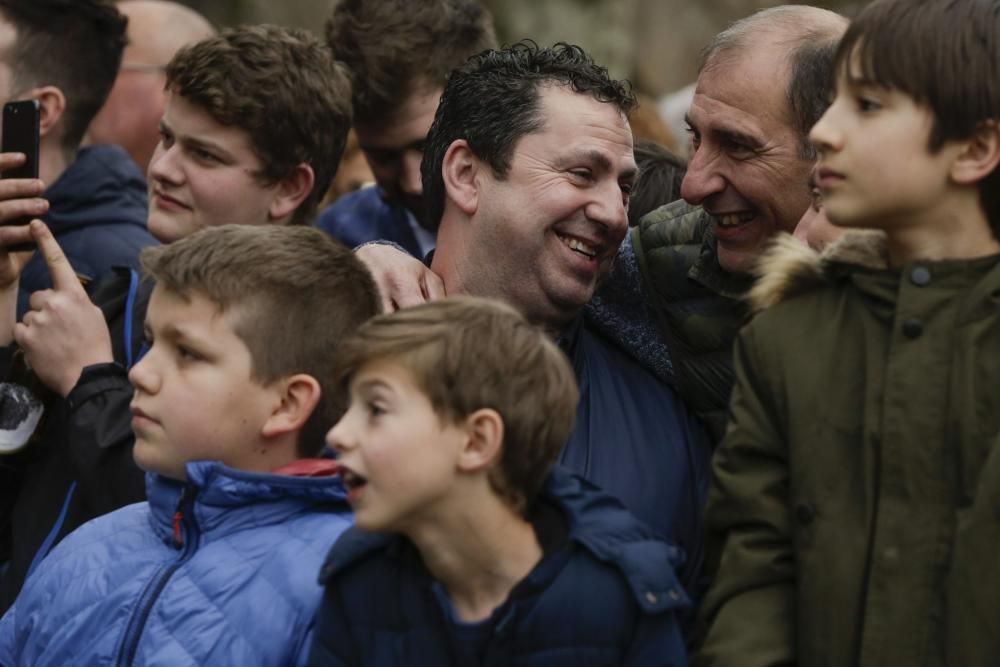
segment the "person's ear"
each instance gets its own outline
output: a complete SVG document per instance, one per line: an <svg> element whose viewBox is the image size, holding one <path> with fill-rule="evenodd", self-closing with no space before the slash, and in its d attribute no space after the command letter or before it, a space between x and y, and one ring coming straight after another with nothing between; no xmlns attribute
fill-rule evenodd
<svg viewBox="0 0 1000 667"><path fill-rule="evenodd" d="M479 192L477 176L482 164L473 152L465 140L460 139L453 142L446 151L442 164L442 175L447 197L454 202L459 209L469 217L477 211Z"/></svg>
<svg viewBox="0 0 1000 667"><path fill-rule="evenodd" d="M299 206L311 193L315 184L315 174L311 166L305 163L300 163L284 178L276 185L275 192L269 210L269 215L272 220L279 221L291 217Z"/></svg>
<svg viewBox="0 0 1000 667"><path fill-rule="evenodd" d="M465 472L473 472L489 468L498 460L502 452L504 432L504 426L502 418L494 409L484 408L471 413L464 421L467 437L463 447L458 456L458 469Z"/></svg>
<svg viewBox="0 0 1000 667"><path fill-rule="evenodd" d="M270 439L301 431L314 411L321 397L321 387L315 378L306 374L296 374L278 381L277 387L278 397L273 410L261 428L261 436Z"/></svg>
<svg viewBox="0 0 1000 667"><path fill-rule="evenodd" d="M961 150L952 163L951 177L954 182L963 185L976 185L996 170L1000 161L1000 124L995 120L989 120L980 124L970 138L965 141Z"/></svg>
<svg viewBox="0 0 1000 667"><path fill-rule="evenodd" d="M39 134L42 139L52 133L63 117L66 107L66 100L62 90L55 86L48 85L33 89L26 94L25 99L37 99L39 103Z"/></svg>

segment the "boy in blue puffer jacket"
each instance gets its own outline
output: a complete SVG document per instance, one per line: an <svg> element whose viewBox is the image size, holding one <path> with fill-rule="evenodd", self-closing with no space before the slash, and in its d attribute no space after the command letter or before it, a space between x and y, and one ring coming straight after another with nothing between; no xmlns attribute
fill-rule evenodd
<svg viewBox="0 0 1000 667"><path fill-rule="evenodd" d="M373 319L341 348L340 383L350 391L351 407L326 438L335 452L357 523L332 548L320 576L326 587L309 664L323 666L496 665L505 667L629 665L646 667L687 665L676 614L689 603L674 575L678 553L616 501L581 479L552 466L573 426L578 395L573 373L562 350L511 308L500 303L464 297L437 301Z"/></svg>
<svg viewBox="0 0 1000 667"><path fill-rule="evenodd" d="M0 665L238 665L242 666L304 664L314 616L323 592L314 579L326 551L351 521L343 487L331 460L313 458L322 448L324 434L342 410L342 395L331 386L333 354L341 341L378 310L378 293L368 273L347 249L318 230L306 227L232 225L208 228L177 242L143 252L145 270L156 280L144 322L149 350L128 376L136 391L132 403L135 460L146 472L148 502L131 505L85 524L62 541L37 568L0 624ZM60 252L50 235L37 235L41 251L51 256Z"/></svg>

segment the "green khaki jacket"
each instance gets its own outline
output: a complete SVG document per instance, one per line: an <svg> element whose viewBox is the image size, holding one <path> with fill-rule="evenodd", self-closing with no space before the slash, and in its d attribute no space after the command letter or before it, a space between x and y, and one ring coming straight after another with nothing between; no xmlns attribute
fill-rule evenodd
<svg viewBox="0 0 1000 667"><path fill-rule="evenodd" d="M751 667L782 665L837 667L980 667L1000 665L1000 257L966 261L914 262L893 270L886 267L878 244L849 235L823 259L789 241L766 256L763 279L751 295L757 307L766 306L740 334L735 345L735 379L728 430L716 456L707 518L709 535L722 549L721 567L701 609L706 636L696 665Z"/></svg>
<svg viewBox="0 0 1000 667"><path fill-rule="evenodd" d="M714 442L719 442L725 429L727 406L732 383L732 344L747 315L742 300L753 281L749 275L725 273L718 264L712 218L700 208L679 201L649 212L631 232L631 239L650 307L667 345L678 391L691 408L710 428Z"/></svg>

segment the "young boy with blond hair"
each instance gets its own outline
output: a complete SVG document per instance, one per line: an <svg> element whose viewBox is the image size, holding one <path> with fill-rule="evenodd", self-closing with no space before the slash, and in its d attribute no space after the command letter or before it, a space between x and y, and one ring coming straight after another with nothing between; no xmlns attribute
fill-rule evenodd
<svg viewBox="0 0 1000 667"><path fill-rule="evenodd" d="M573 426L578 393L565 353L514 310L500 303L466 297L433 302L373 319L342 347L339 374L350 395L350 408L329 434L357 523L332 549L320 576L326 587L310 664L317 665L665 665L687 664L676 615L688 602L673 573L677 552L621 506L583 480L552 467Z"/></svg>
<svg viewBox="0 0 1000 667"><path fill-rule="evenodd" d="M720 569L702 610L709 629L701 654L704 664L748 667L783 664L865 667L996 665L1000 651L1000 576L996 563L1000 537L1000 392L1000 89L995 78L1000 56L1000 0L876 0L861 10L838 47L834 102L810 133L821 155L816 174L828 219L848 232L822 257L780 253L764 267L773 302L742 331L736 347L736 378L729 430L716 456L708 522L723 549Z"/></svg>
<svg viewBox="0 0 1000 667"><path fill-rule="evenodd" d="M378 295L369 274L351 252L318 230L306 227L232 225L208 228L175 243L143 251L143 265L156 281L146 313L145 328L149 351L128 373L135 390L131 405L135 460L146 472L147 502L131 505L89 522L65 538L40 565L0 623L0 665L134 664L141 665L303 665L314 616L323 592L315 580L325 552L351 521L344 488L331 460L317 458L325 433L342 410L342 395L332 383L332 360L340 343L378 310ZM59 252L50 236L41 236L41 252Z"/></svg>

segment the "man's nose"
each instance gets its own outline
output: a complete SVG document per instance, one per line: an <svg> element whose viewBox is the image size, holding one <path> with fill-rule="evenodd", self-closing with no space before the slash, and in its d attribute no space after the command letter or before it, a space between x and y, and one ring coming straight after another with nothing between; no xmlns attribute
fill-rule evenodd
<svg viewBox="0 0 1000 667"><path fill-rule="evenodd" d="M681 197L692 205L700 205L708 198L725 190L726 186L726 179L718 168L716 157L704 147L696 150L689 163L687 171L681 185Z"/></svg>
<svg viewBox="0 0 1000 667"><path fill-rule="evenodd" d="M601 224L605 229L610 239L620 241L624 236L628 224L626 203L621 187L616 181L608 180L597 192L586 212L588 219Z"/></svg>

